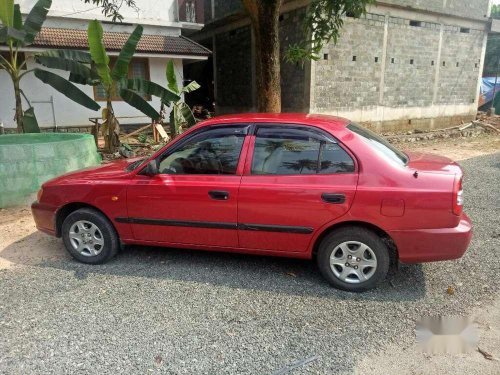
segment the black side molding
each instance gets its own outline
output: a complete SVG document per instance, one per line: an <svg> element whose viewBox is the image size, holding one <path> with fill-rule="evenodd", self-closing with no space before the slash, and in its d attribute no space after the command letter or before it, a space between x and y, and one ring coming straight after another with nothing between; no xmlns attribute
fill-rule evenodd
<svg viewBox="0 0 500 375"><path fill-rule="evenodd" d="M284 233L307 234L313 233L313 228L308 227L292 226L277 225L255 224L239 224L237 228L241 230L254 231L281 232Z"/></svg>
<svg viewBox="0 0 500 375"><path fill-rule="evenodd" d="M209 222L199 221L185 221L162 219L157 219L135 218L118 217L114 219L121 223L139 224L150 225L170 226L191 227L206 228L223 229L237 229L238 227L236 223Z"/></svg>
<svg viewBox="0 0 500 375"><path fill-rule="evenodd" d="M308 227L276 225L258 224L245 224L229 223L215 222L193 221L186 221L163 219L131 218L123 217L116 217L115 221L119 223L123 223L148 225L171 226L192 227L203 228L243 230L252 231L279 232L283 233L306 234L310 234L313 232L313 228Z"/></svg>
<svg viewBox="0 0 500 375"><path fill-rule="evenodd" d="M344 203L346 198L344 194L336 193L323 193L321 197L324 202L329 203L336 204L340 204Z"/></svg>

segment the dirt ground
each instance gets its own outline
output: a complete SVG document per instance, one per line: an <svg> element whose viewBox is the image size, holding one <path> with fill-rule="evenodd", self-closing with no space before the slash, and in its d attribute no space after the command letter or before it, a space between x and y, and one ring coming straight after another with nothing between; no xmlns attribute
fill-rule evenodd
<svg viewBox="0 0 500 375"><path fill-rule="evenodd" d="M485 133L479 137L469 138L453 138L437 139L414 142L406 142L394 143L402 150L434 153L449 157L450 159L458 161L468 159L474 157L500 152L500 136L496 136L491 133Z"/></svg>

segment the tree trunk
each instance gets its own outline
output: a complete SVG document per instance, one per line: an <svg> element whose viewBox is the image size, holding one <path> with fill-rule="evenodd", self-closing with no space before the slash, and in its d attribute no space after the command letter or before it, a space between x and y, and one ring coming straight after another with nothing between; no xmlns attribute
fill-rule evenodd
<svg viewBox="0 0 500 375"><path fill-rule="evenodd" d="M17 124L17 132L20 133L24 133L23 114L22 101L19 83L19 80L15 79L13 81L14 86L15 100L15 120Z"/></svg>
<svg viewBox="0 0 500 375"><path fill-rule="evenodd" d="M268 112L277 113L281 112L280 62L279 16L281 5L281 0L242 0L243 3L250 17L255 37L255 61L257 97L257 107L259 112Z"/></svg>
<svg viewBox="0 0 500 375"><path fill-rule="evenodd" d="M114 153L120 144L119 137L119 125L117 120L115 117L113 109L111 100L108 98L106 107L107 111L106 116L107 130L104 136L105 144L105 150L111 153Z"/></svg>

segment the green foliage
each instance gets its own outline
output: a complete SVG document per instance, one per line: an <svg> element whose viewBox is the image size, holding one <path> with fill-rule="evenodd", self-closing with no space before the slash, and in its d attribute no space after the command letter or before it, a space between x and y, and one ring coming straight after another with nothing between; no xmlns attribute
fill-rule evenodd
<svg viewBox="0 0 500 375"><path fill-rule="evenodd" d="M26 33L26 44L31 44L36 36L40 31L43 24L47 16L48 11L52 4L52 0L39 0L34 6L31 10L26 18L24 25L24 30Z"/></svg>
<svg viewBox="0 0 500 375"><path fill-rule="evenodd" d="M134 90L141 93L145 95L155 96L159 98L164 105L170 106L170 102L175 102L179 100L180 96L166 88L164 88L160 85L156 83L140 78L136 78L127 80L127 88Z"/></svg>
<svg viewBox="0 0 500 375"><path fill-rule="evenodd" d="M500 4L496 5L492 5L491 13L491 17L496 19L500 19Z"/></svg>
<svg viewBox="0 0 500 375"><path fill-rule="evenodd" d="M49 85L75 102L85 107L96 111L100 109L100 106L94 100L89 97L81 90L66 79L54 73L44 70L36 68L34 71L35 76L43 82Z"/></svg>
<svg viewBox="0 0 500 375"><path fill-rule="evenodd" d="M180 134L183 126L185 123L189 128L197 123L192 112L188 105L180 99L173 102L173 107L170 119L171 126L174 136ZM176 77L174 64L172 60L167 62L166 72L166 76L168 84L168 88L172 91L179 94L185 94L197 90L201 86L196 82L194 81L184 87L178 86Z"/></svg>
<svg viewBox="0 0 500 375"><path fill-rule="evenodd" d="M166 67L167 89L155 83L141 79L136 79L128 80L128 88L136 91L143 95L152 95L160 98L162 104L168 106L172 105L170 116L171 133L175 136L180 134L184 125L190 126L194 125L196 121L192 112L188 105L182 100L181 95L191 92L200 88L200 85L194 81L184 87L178 85L176 76L174 62L169 60Z"/></svg>
<svg viewBox="0 0 500 375"><path fill-rule="evenodd" d="M486 51L485 60L484 65L483 76L495 76L500 73L496 70L498 70L498 61L500 57L500 34L490 34L488 37Z"/></svg>
<svg viewBox="0 0 500 375"><path fill-rule="evenodd" d="M156 121L160 118L160 114L138 93L130 89L122 88L120 91L120 97L127 103L135 108L139 110L146 115Z"/></svg>
<svg viewBox="0 0 500 375"><path fill-rule="evenodd" d="M22 17L19 4L14 4L14 0L0 0L0 44L6 44L8 47L8 57L0 56L0 67L6 70L10 77L14 87L14 93L16 106L15 111L15 119L17 123L18 132L22 132L26 130L24 124L28 127L30 131L36 131L38 128L34 111L29 102L30 107L27 111L23 112L22 94L27 102L28 100L20 88L20 81L30 70L23 71L27 63L18 59L19 51L19 47L30 45L41 28L46 18L49 9L51 5L51 0L38 0L34 5L23 23Z"/></svg>
<svg viewBox="0 0 500 375"><path fill-rule="evenodd" d="M14 1L12 0L1 0L0 3L0 21L2 21L3 26L8 27L12 27L14 23Z"/></svg>
<svg viewBox="0 0 500 375"><path fill-rule="evenodd" d="M111 90L113 81L111 75L111 71L109 65L110 59L106 52L103 41L103 29L101 24L98 20L89 21L88 30L88 43L91 57L102 83L107 92Z"/></svg>
<svg viewBox="0 0 500 375"><path fill-rule="evenodd" d="M307 60L317 60L324 45L332 41L336 43L340 35L340 31L344 23L344 17L348 15L352 17L358 18L365 14L367 5L374 3L374 0L339 0L335 1L329 0L311 0L303 22L303 32L306 37L299 43L290 45L286 51L284 56L285 60L294 63L302 63Z"/></svg>
<svg viewBox="0 0 500 375"><path fill-rule="evenodd" d="M128 71L129 65L134 53L141 38L143 31L143 26L138 25L129 37L127 41L123 47L114 66L111 74L113 79L115 81L127 78Z"/></svg>

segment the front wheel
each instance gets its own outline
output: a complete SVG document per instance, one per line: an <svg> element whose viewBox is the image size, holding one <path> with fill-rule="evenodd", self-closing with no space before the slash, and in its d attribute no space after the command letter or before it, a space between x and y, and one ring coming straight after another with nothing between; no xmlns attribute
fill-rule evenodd
<svg viewBox="0 0 500 375"><path fill-rule="evenodd" d="M103 263L115 256L120 247L118 237L114 228L107 218L99 212L93 209L88 208L84 208L72 212L64 221L62 227L62 235L65 246L69 253L76 259L81 262L91 264L98 264Z"/></svg>
<svg viewBox="0 0 500 375"><path fill-rule="evenodd" d="M336 230L326 236L321 242L319 247L317 260L320 271L330 284L336 288L352 292L363 292L374 288L386 277L389 267L390 262L389 253L387 247L378 235L368 229L356 227L349 227Z"/></svg>

